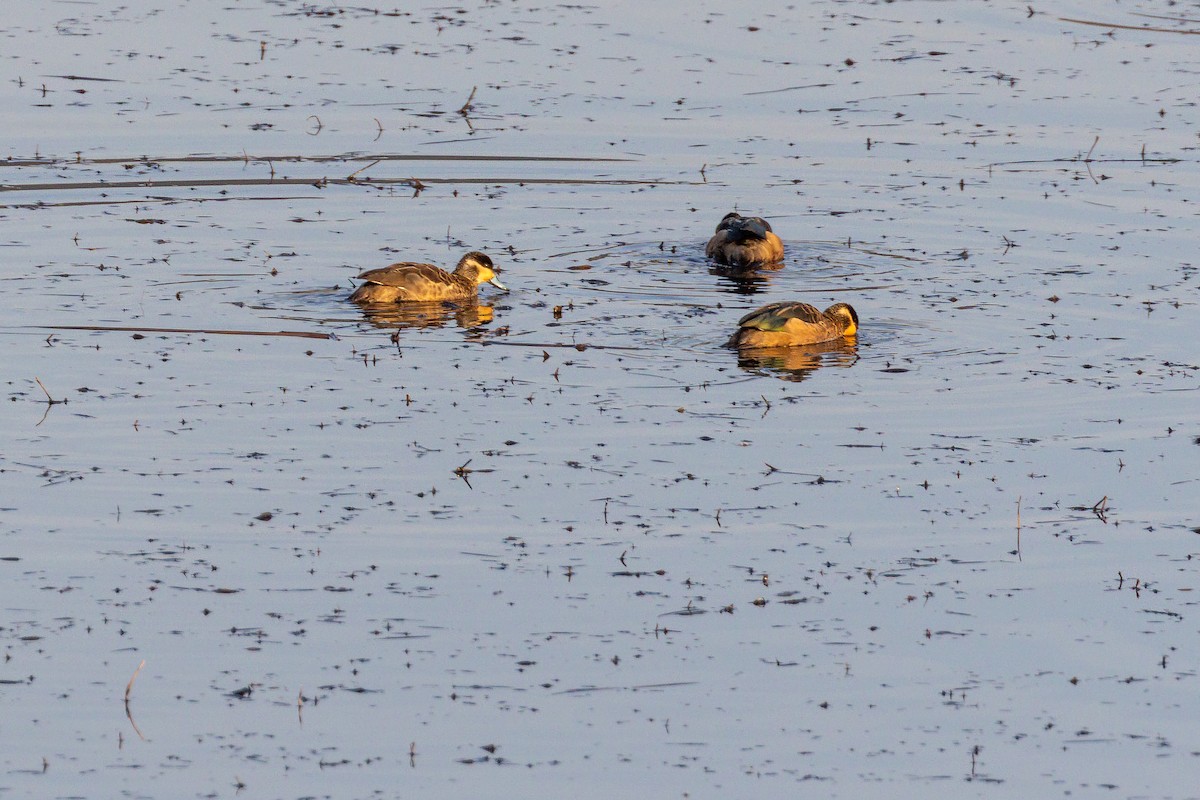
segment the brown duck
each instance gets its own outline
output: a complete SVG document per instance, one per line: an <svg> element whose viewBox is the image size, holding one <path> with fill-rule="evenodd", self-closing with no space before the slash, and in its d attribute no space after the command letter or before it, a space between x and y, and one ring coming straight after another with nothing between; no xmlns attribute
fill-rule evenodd
<svg viewBox="0 0 1200 800"><path fill-rule="evenodd" d="M801 302L788 301L769 304L747 314L739 320L739 327L728 342L731 347L746 348L784 347L816 344L854 336L858 328L858 315L852 307L844 303L836 303L822 312L815 307Z"/></svg>
<svg viewBox="0 0 1200 800"><path fill-rule="evenodd" d="M709 241L705 250L706 256L721 264L738 268L753 268L776 264L783 260L784 250L782 241L773 231L770 224L760 217L744 217L736 212L730 212L718 224L715 234Z"/></svg>
<svg viewBox="0 0 1200 800"><path fill-rule="evenodd" d="M357 277L365 282L354 291L349 300L359 303L425 302L476 298L481 283L489 283L507 292L507 288L499 281L492 260L482 252L472 251L462 257L452 273L430 264L424 263L402 262L363 272Z"/></svg>

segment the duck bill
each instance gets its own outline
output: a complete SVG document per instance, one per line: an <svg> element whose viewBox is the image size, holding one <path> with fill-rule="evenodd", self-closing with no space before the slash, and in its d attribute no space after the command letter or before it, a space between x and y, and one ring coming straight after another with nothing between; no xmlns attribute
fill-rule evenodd
<svg viewBox="0 0 1200 800"><path fill-rule="evenodd" d="M509 291L508 287L505 286L499 281L497 277L494 276L487 282L499 289L503 291Z"/></svg>

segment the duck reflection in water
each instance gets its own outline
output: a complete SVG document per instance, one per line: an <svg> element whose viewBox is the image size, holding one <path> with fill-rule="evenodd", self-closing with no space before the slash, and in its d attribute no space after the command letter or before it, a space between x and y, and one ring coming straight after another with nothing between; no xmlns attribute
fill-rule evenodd
<svg viewBox="0 0 1200 800"><path fill-rule="evenodd" d="M365 320L375 327L389 329L411 329L434 328L452 325L469 330L479 328L492 322L494 315L494 306L478 303L472 299L450 302L363 303L361 307Z"/></svg>
<svg viewBox="0 0 1200 800"><path fill-rule="evenodd" d="M759 294L771 288L772 273L781 269L784 263L781 262L752 269L734 268L722 265L714 265L709 268L709 274L720 279L717 286L719 290L733 294L748 296Z"/></svg>
<svg viewBox="0 0 1200 800"><path fill-rule="evenodd" d="M772 377L788 381L797 382L805 380L821 367L834 367L847 368L853 366L859 358L856 339L851 338L801 346L738 348L738 367L751 374Z"/></svg>

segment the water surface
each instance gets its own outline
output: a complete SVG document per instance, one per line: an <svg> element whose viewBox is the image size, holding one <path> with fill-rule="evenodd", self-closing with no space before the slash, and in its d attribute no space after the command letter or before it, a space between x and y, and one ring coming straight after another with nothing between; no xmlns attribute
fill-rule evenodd
<svg viewBox="0 0 1200 800"><path fill-rule="evenodd" d="M516 3L398 9L275 3L144 3L118 9L68 2L14 9L3 27L7 132L0 188L6 407L0 468L2 794L37 796L457 797L484 794L604 797L651 785L662 796L972 797L1005 794L1194 797L1197 642L1191 624L1197 504L1194 212L1188 187L1196 184L1193 22L1171 4L866 3L544 6ZM451 265L469 248L492 254L511 293L482 289L482 304L370 315L345 302L358 271L406 258ZM746 310L779 299L853 303L864 322L854 348L750 360L721 346ZM705 263L702 246L720 217L733 207L767 216L789 248L784 269L736 277Z"/></svg>

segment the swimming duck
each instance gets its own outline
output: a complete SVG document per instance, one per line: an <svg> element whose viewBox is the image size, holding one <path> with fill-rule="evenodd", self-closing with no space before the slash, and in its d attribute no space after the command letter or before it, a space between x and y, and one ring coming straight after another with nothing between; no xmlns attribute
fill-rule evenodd
<svg viewBox="0 0 1200 800"><path fill-rule="evenodd" d="M492 260L482 252L472 251L463 256L452 274L431 264L406 262L396 263L386 267L364 271L357 277L366 282L357 288L350 297L351 301L362 303L385 303L453 300L476 297L480 283L489 283L504 291L508 290L498 279Z"/></svg>
<svg viewBox="0 0 1200 800"><path fill-rule="evenodd" d="M822 312L815 307L801 302L787 301L769 304L749 313L739 320L739 328L727 343L731 346L743 348L782 347L816 344L854 336L858 327L858 315L852 307L844 303L836 303Z"/></svg>
<svg viewBox="0 0 1200 800"><path fill-rule="evenodd" d="M736 212L729 212L718 225L715 234L709 241L705 250L706 255L719 263L740 268L752 268L775 264L783 259L784 251L782 240L773 232L769 222L759 217L744 217Z"/></svg>

